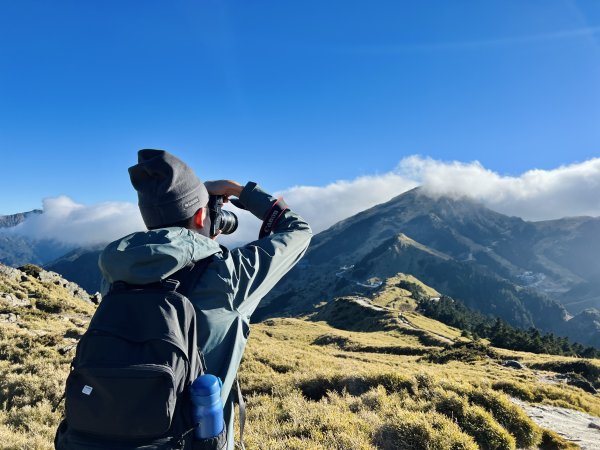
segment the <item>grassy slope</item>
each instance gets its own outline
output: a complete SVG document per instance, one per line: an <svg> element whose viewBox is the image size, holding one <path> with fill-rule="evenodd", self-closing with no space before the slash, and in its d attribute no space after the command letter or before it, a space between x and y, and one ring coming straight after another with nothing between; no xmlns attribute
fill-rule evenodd
<svg viewBox="0 0 600 450"><path fill-rule="evenodd" d="M485 358L469 362L453 361L443 364L428 363L421 355L394 354L393 348L412 348L423 351L423 346L414 342L414 336L406 336L397 331L375 332L350 332L335 329L322 322L313 323L298 319L275 319L253 326L252 337L243 364L241 376L245 392L249 395L249 423L247 441L251 448L287 449L378 448L434 449L475 448L474 441L482 448L513 449L518 446L537 448L543 433L504 395L504 391L532 401L578 409L600 416L600 399L573 387L549 384L542 379L540 371L517 370L501 366L497 361ZM527 363L558 360L549 356L502 352ZM574 448L554 437L555 448ZM408 443L414 436L418 436L418 442Z"/></svg>
<svg viewBox="0 0 600 450"><path fill-rule="evenodd" d="M0 275L0 296L7 293L20 300L27 300L24 306L13 306L10 300L0 298L0 316L14 314L16 323L0 321L0 448L11 449L50 449L54 433L63 411L52 413L52 406L61 397L72 354L68 349L72 347L83 332L94 309L93 305L71 295L68 290L52 282L42 282L33 276L27 276L21 272L14 278ZM22 282L20 276L27 277Z"/></svg>
<svg viewBox="0 0 600 450"><path fill-rule="evenodd" d="M600 399L573 387L545 383L536 371L505 368L493 359L476 357L471 361L453 361L443 364L428 363L427 355L441 349L440 334L454 340L458 331L408 311L403 314L420 327L431 327L432 337L428 339L427 330L416 333L387 311L373 310L382 331L347 331L335 328L323 322L298 319L276 319L254 325L240 376L248 402L247 449L467 449L486 448L495 449L536 448L543 438L549 443L545 448L578 448L560 441L558 436L543 432L518 407L513 405L503 391L532 401L571 407L600 416ZM54 431L61 417L62 407L54 414L50 407L61 396L72 352L65 351L83 331L94 306L69 296L59 285L40 282L32 276L21 282L0 276L0 292L9 292L30 302L30 306L12 306L0 299L0 314L18 314L17 324L0 323L0 449L50 449ZM504 355L529 363L568 360L563 358L502 351Z"/></svg>

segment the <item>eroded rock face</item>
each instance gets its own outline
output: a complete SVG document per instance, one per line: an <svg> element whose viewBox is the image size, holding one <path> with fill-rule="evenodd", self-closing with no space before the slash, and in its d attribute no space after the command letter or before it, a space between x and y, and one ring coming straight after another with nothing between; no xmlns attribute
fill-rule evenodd
<svg viewBox="0 0 600 450"><path fill-rule="evenodd" d="M6 314L0 314L0 323L6 323L15 324L18 322L19 316L16 314L12 313L8 313Z"/></svg>
<svg viewBox="0 0 600 450"><path fill-rule="evenodd" d="M17 281L21 278L22 274L20 270L5 265L0 263L0 275L16 281Z"/></svg>
<svg viewBox="0 0 600 450"><path fill-rule="evenodd" d="M5 302L8 306L13 307L27 307L31 306L31 302L28 298L22 299L13 294L9 293L0 292L0 304Z"/></svg>

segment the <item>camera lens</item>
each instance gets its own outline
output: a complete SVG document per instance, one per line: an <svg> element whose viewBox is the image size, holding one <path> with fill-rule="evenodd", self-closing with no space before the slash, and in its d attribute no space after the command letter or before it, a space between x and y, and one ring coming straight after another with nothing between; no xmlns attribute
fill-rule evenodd
<svg viewBox="0 0 600 450"><path fill-rule="evenodd" d="M222 234L231 234L237 229L238 225L238 220L235 214L229 211L221 210L220 217L220 224L219 228Z"/></svg>

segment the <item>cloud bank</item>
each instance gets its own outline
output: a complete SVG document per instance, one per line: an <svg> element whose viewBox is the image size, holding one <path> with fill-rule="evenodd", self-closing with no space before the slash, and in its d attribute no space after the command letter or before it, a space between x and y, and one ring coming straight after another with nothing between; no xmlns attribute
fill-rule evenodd
<svg viewBox="0 0 600 450"><path fill-rule="evenodd" d="M480 201L491 209L509 215L519 216L527 220L542 220L555 219L570 216L600 216L600 157L550 170L530 170L517 177L503 176L485 168L478 162L467 163L457 162L444 162L412 156L401 161L397 169L403 175L417 180L429 195L460 197L464 196Z"/></svg>
<svg viewBox="0 0 600 450"><path fill-rule="evenodd" d="M478 162L446 162L418 156L410 156L400 161L397 167L387 173L334 182L325 186L295 186L278 193L284 196L288 204L308 221L315 232L319 232L341 220L377 204L382 203L420 184L426 193L433 196L469 197L481 202L489 208L508 215L518 216L528 220L542 220L581 215L600 216L600 157L550 170L530 170L518 176L503 176L484 167ZM81 205L64 196L44 200L44 214L32 216L13 231L35 238L53 239L71 245L89 245L108 242L135 231L144 229L143 222L135 204L110 202L92 205ZM250 214L229 206L240 218L240 228L232 235L218 238L224 245L234 246L255 240L261 223Z"/></svg>
<svg viewBox="0 0 600 450"><path fill-rule="evenodd" d="M77 203L67 196L43 199L43 214L31 215L23 222L10 231L35 239L45 239L54 240L70 246L88 246L110 242L118 237L145 228L140 214L137 205L125 202L106 202L90 205L85 205Z"/></svg>

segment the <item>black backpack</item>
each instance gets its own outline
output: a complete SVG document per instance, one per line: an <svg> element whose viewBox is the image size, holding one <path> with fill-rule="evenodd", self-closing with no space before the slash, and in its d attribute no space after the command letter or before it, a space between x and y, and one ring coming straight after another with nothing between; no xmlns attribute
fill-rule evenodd
<svg viewBox="0 0 600 450"><path fill-rule="evenodd" d="M196 314L193 306L186 296L204 271L209 262L208 258L178 272L162 282L137 286L116 281L101 302L77 348L65 389L65 417L57 431L54 445L57 450L107 449L114 450L157 450L220 449L226 446L225 431L216 438L204 441L193 441L192 406L189 391L190 384L203 372L202 356L197 345Z"/></svg>

